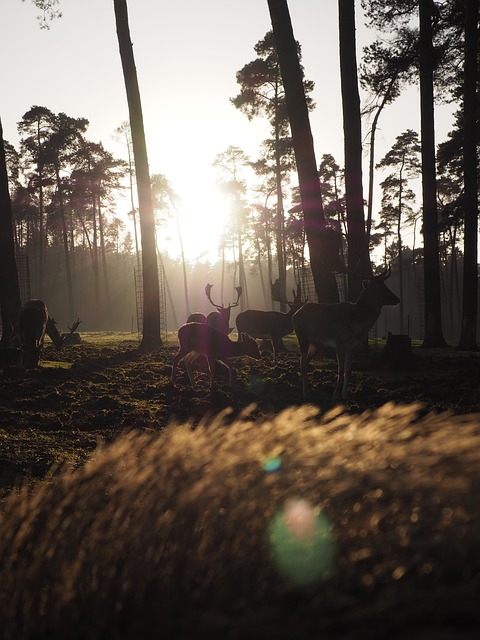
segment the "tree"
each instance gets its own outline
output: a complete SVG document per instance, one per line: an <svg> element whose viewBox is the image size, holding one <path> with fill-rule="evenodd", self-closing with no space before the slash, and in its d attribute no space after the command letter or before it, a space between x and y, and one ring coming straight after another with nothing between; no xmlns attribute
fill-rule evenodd
<svg viewBox="0 0 480 640"><path fill-rule="evenodd" d="M365 226L363 189L362 180L362 144L360 102L357 73L355 24L355 0L338 0L339 20L340 62L345 158L345 192L348 232L348 262L351 272L349 279L349 298L356 301L362 290L362 280L371 275L371 268Z"/></svg>
<svg viewBox="0 0 480 640"><path fill-rule="evenodd" d="M376 168L387 168L393 170L380 185L383 191L381 218L386 224L394 222L396 227L400 289L400 333L404 333L404 305L403 296L404 292L403 277L403 258L402 225L406 217L408 223L413 221L413 211L408 203L415 201L415 194L408 186L408 179L417 178L420 172L420 166L419 155L421 150L417 133L412 130L408 130L398 136L393 146L378 164Z"/></svg>
<svg viewBox="0 0 480 640"><path fill-rule="evenodd" d="M38 272L39 294L43 298L44 251L45 245L45 191L47 187L47 182L51 184L50 176L46 175L44 148L50 134L55 115L47 108L35 105L23 115L22 119L18 124L18 131L22 137L21 144L22 155L24 159L29 159L34 165L34 169L29 178L31 192L36 194L38 205Z"/></svg>
<svg viewBox="0 0 480 640"><path fill-rule="evenodd" d="M13 347L13 335L16 318L21 306L17 269L15 259L13 235L12 212L8 183L8 179L2 125L0 119L0 275L0 301L2 321L2 335L0 343L2 347Z"/></svg>
<svg viewBox="0 0 480 640"><path fill-rule="evenodd" d="M369 173L368 182L367 215L367 242L370 243L373 209L374 178L375 160L375 141L378 124L381 115L386 106L392 103L400 94L401 85L410 79L415 53L414 41L409 32L403 32L388 47L382 42L377 41L364 48L361 66L360 82L362 87L374 95L372 101L364 110L364 114L373 115L370 127Z"/></svg>
<svg viewBox="0 0 480 640"><path fill-rule="evenodd" d="M424 346L435 347L446 346L442 331L438 216L436 197L436 182L434 120L434 73L448 48L441 40L439 8L432 0L396 0L392 3L381 0L363 0L366 16L378 28L384 32L408 33L417 42L418 57L414 57L418 64L420 87L420 94L423 216L425 325ZM419 30L412 29L411 22L418 14Z"/></svg>
<svg viewBox="0 0 480 640"><path fill-rule="evenodd" d="M419 63L420 83L421 141L424 255L425 328L423 347L445 347L446 343L443 336L441 314L441 303L438 216L436 193L435 125L434 112L434 85L433 81L434 65L434 58L432 24L432 0L419 0L419 17L420 29L419 33L420 53Z"/></svg>
<svg viewBox="0 0 480 640"><path fill-rule="evenodd" d="M305 230L310 256L310 264L319 302L338 302L338 292L333 272L341 262L338 253L338 245L332 241L331 229L326 226L311 130L303 83L303 77L300 65L288 7L286 0L268 0L268 4L285 93L295 155L304 220Z"/></svg>
<svg viewBox="0 0 480 640"><path fill-rule="evenodd" d="M241 172L250 165L249 159L241 149L231 145L225 152L217 155L214 161L213 166L221 171L221 177L218 183L230 202L232 228L238 251L238 261L239 285L242 289L243 295L240 299L240 309L243 310L245 303L248 307L248 294L246 280L244 258L244 238L247 220L248 208L245 201L246 184ZM223 300L223 276L222 278L221 296Z"/></svg>
<svg viewBox="0 0 480 640"><path fill-rule="evenodd" d="M463 139L463 163L464 187L465 224L462 325L458 348L466 350L478 350L476 338L478 309L478 178L477 169L478 165L477 148L477 104L479 0L465 0L465 54L463 96L463 114L464 118Z"/></svg>
<svg viewBox="0 0 480 640"><path fill-rule="evenodd" d="M127 96L128 107L137 182L141 236L143 280L143 329L142 348L152 349L163 345L160 335L160 303L158 271L155 237L155 227L149 170L140 94L129 27L127 5L126 0L114 0L114 6L119 47Z"/></svg>
<svg viewBox="0 0 480 640"><path fill-rule="evenodd" d="M259 57L246 65L237 74L237 81L241 87L241 92L230 101L250 119L264 113L270 121L273 139L263 142L264 155L257 164L257 171L262 167L263 173L271 172L275 178L276 204L275 226L276 248L281 297L285 299L286 283L285 246L284 239L284 198L282 186L293 167L293 150L290 136L288 115L284 89L273 33L271 30L254 48ZM303 79L303 86L308 108L313 108L313 103L308 94L313 90L313 82ZM298 60L301 61L301 46L296 42ZM302 78L304 72L301 66Z"/></svg>

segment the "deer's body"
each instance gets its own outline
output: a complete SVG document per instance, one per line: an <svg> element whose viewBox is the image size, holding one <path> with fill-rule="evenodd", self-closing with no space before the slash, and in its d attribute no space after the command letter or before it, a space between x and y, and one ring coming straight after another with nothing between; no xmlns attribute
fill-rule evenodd
<svg viewBox="0 0 480 640"><path fill-rule="evenodd" d="M297 289L292 291L293 295L293 301L284 300L275 295L275 288L278 287L279 279L272 287L272 296L274 300L287 303L290 308L288 312L253 310L247 310L237 315L236 322L238 337L244 332L255 338L270 340L272 344L274 363L276 366L278 357L278 353L282 338L293 332L293 326L292 322L293 314L302 306L301 295L301 287L298 283Z"/></svg>
<svg viewBox="0 0 480 640"><path fill-rule="evenodd" d="M271 340L273 350L274 364L277 364L278 351L282 338L293 332L292 318L295 310L295 307L286 313L275 311L247 310L237 315L236 322L237 331L239 336L244 332L255 338Z"/></svg>
<svg viewBox="0 0 480 640"><path fill-rule="evenodd" d="M27 368L34 368L38 366L41 351L43 347L45 334L49 335L56 348L60 349L63 344L63 338L59 333L56 327L53 319L49 316L47 308L44 302L38 299L33 299L26 302L19 311L16 334L19 341L21 349L20 360L20 366Z"/></svg>
<svg viewBox="0 0 480 640"><path fill-rule="evenodd" d="M355 303L345 302L330 304L307 303L293 315L293 326L298 339L301 356L301 368L303 395L307 396L307 366L316 351L325 347L331 347L336 350L338 366L337 382L333 398L348 399L348 385L354 351L364 343L368 336L368 332L379 316L383 305L398 305L399 299L383 282L390 275L385 273L364 281L362 292Z"/></svg>
<svg viewBox="0 0 480 640"><path fill-rule="evenodd" d="M40 300L29 300L21 308L18 316L17 329L17 337L20 343L21 352L20 357L20 366L27 368L34 368L38 366L41 351L43 346L48 318L48 312L45 303Z"/></svg>
<svg viewBox="0 0 480 640"><path fill-rule="evenodd" d="M256 359L260 359L260 354L255 340L246 334L242 335L241 340L237 342L233 341L224 333L206 324L193 322L183 325L178 332L178 337L180 345L179 349L173 360L171 379L171 384L175 384L178 364L184 359L190 383L194 388L194 383L192 367L193 362L198 355L206 355L210 374L210 389L213 389L213 379L214 361L218 360L225 364L229 372L229 386L233 387L233 373L230 358L242 356L249 356Z"/></svg>

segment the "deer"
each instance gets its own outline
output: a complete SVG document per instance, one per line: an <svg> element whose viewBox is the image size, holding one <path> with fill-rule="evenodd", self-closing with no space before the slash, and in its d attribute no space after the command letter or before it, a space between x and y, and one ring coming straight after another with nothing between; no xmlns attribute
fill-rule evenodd
<svg viewBox="0 0 480 640"><path fill-rule="evenodd" d="M43 347L45 335L48 335L57 350L61 350L64 344L65 340L69 334L59 332L56 325L56 321L49 314L45 303L39 299L31 299L24 303L19 312L17 322L16 335L16 339L20 344L21 349L19 363L19 367L30 368L37 368L40 357L41 351ZM71 334L75 332L81 322L78 318L69 329Z"/></svg>
<svg viewBox="0 0 480 640"><path fill-rule="evenodd" d="M205 288L205 293L208 299L213 306L216 307L216 311L211 312L206 318L206 323L228 335L234 328L229 326L231 309L238 306L240 297L242 294L242 287L239 286L235 287L237 294L237 298L236 302L225 307L223 305L218 305L212 301L211 292L213 285L207 284Z"/></svg>
<svg viewBox="0 0 480 640"><path fill-rule="evenodd" d="M278 351L283 337L293 332L293 327L292 320L294 313L300 309L303 304L301 297L301 285L297 284L297 290L292 290L293 297L293 301L281 300L275 296L275 284L271 285L272 291L272 299L280 302L284 302L290 307L289 312L253 310L247 310L237 315L236 322L238 336L245 332L254 338L267 339L271 341L273 352L273 363L276 367L278 359Z"/></svg>
<svg viewBox="0 0 480 640"><path fill-rule="evenodd" d="M257 343L254 339L247 334L242 334L240 341L232 341L226 333L207 324L191 322L181 326L178 332L179 349L173 360L170 382L174 387L176 380L177 365L184 359L191 387L195 388L192 368L193 362L198 355L206 355L210 377L210 391L213 391L214 369L215 360L219 360L227 367L229 374L229 387L233 388L233 370L229 358L248 356L257 360L261 358Z"/></svg>
<svg viewBox="0 0 480 640"><path fill-rule="evenodd" d="M207 319L207 316L201 312L191 312L187 319L187 323L192 322L196 322L205 324Z"/></svg>
<svg viewBox="0 0 480 640"><path fill-rule="evenodd" d="M396 306L401 300L386 286L385 281L390 275L391 270L388 268L380 274L363 280L361 293L356 302L322 303L306 303L292 316L293 327L298 340L301 356L300 362L303 397L307 397L307 366L317 350L327 346L336 349L338 368L336 386L332 400L348 400L348 388L354 351L364 343L368 336L369 329L374 325L380 314L382 306Z"/></svg>

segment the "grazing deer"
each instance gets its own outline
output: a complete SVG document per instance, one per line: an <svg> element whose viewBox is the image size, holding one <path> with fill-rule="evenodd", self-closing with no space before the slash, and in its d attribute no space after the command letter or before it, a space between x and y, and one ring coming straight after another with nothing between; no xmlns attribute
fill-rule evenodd
<svg viewBox="0 0 480 640"><path fill-rule="evenodd" d="M239 336L244 332L255 338L268 339L272 342L274 364L276 367L278 356L278 351L283 337L293 332L292 318L294 313L300 309L302 305L301 296L301 285L298 284L296 293L294 289L292 292L294 296L293 303L285 300L280 300L274 296L274 285L272 285L272 299L286 302L291 309L287 312L254 310L247 310L239 314L236 319L236 323L237 331Z"/></svg>
<svg viewBox="0 0 480 640"><path fill-rule="evenodd" d="M19 367L32 368L37 368L44 341L45 334L48 335L57 350L61 350L67 338L76 331L81 322L78 318L69 329L70 333L60 333L57 328L54 318L49 315L46 305L42 300L37 299L33 299L26 302L19 311L17 322L16 335L16 339L20 344L21 351L19 362Z"/></svg>
<svg viewBox="0 0 480 640"><path fill-rule="evenodd" d="M235 287L237 294L237 298L236 302L225 307L223 305L218 305L211 300L211 290L214 285L206 284L205 291L207 297L210 302L217 310L212 312L207 316L206 321L207 324L221 331L226 334L230 334L234 327L229 327L230 316L231 308L238 306L240 297L242 293L242 288L239 286Z"/></svg>
<svg viewBox="0 0 480 640"><path fill-rule="evenodd" d="M347 391L354 351L364 343L368 336L368 332L379 316L383 305L395 306L401 301L384 283L390 274L390 268L381 273L363 281L363 290L355 303L347 302L328 304L307 303L293 315L293 327L298 339L301 355L301 368L303 396L307 396L307 366L317 350L323 347L332 347L336 350L338 366L337 381L333 399L337 400L340 396L345 400L349 399Z"/></svg>
<svg viewBox="0 0 480 640"><path fill-rule="evenodd" d="M176 373L179 362L184 359L190 383L193 389L194 383L192 365L196 357L201 354L206 356L210 375L210 390L213 390L213 375L215 359L224 363L229 372L229 386L233 387L233 371L229 359L233 357L248 356L257 359L261 358L256 341L247 334L243 334L240 341L234 342L223 332L203 323L188 323L179 328L178 335L180 346L174 358L170 382L174 386L176 379Z"/></svg>
<svg viewBox="0 0 480 640"><path fill-rule="evenodd" d="M38 366L41 351L43 346L45 334L49 336L57 349L61 349L64 341L64 336L60 335L56 327L55 322L49 315L46 305L42 300L37 299L33 299L26 302L22 307L19 312L17 323L17 338L20 343L21 351L19 365L26 368L34 368Z"/></svg>

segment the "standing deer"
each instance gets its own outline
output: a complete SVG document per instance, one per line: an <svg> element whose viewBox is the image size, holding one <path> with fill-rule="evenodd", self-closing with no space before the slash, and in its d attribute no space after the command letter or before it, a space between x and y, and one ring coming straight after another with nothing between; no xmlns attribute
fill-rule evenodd
<svg viewBox="0 0 480 640"><path fill-rule="evenodd" d="M345 400L349 399L347 391L354 351L364 343L368 336L368 332L379 316L382 306L396 306L401 300L385 285L385 281L390 275L389 267L384 272L363 281L363 290L355 303L347 302L328 304L307 303L293 315L293 327L298 339L301 355L301 368L303 397L307 396L307 366L317 350L326 347L332 347L336 350L338 367L337 381L333 399L337 400L340 396Z"/></svg>
<svg viewBox="0 0 480 640"><path fill-rule="evenodd" d="M44 302L38 299L33 299L26 302L19 311L16 334L21 347L20 366L27 368L37 368L44 341L45 333L49 336L57 349L62 349L65 336L60 335L56 327L55 321L49 316L47 308Z"/></svg>
<svg viewBox="0 0 480 640"><path fill-rule="evenodd" d="M245 355L257 359L261 358L256 341L247 334L243 334L238 342L232 341L225 333L206 324L193 322L182 325L178 332L180 347L174 358L170 382L174 386L176 379L177 366L184 358L190 383L193 389L194 383L192 365L196 357L201 354L206 356L210 375L210 390L213 390L213 375L215 359L224 363L229 372L229 386L233 387L233 369L228 359Z"/></svg>
<svg viewBox="0 0 480 640"><path fill-rule="evenodd" d="M284 300L280 300L274 296L274 285L272 285L272 298L280 302L286 302L291 309L287 312L254 310L247 310L239 314L236 319L236 323L237 331L239 336L244 332L255 338L268 339L271 341L273 350L273 362L276 367L278 356L278 351L283 337L293 332L292 318L294 313L300 309L302 305L301 296L301 285L298 284L296 293L294 289L292 291L294 298L292 302Z"/></svg>
<svg viewBox="0 0 480 640"><path fill-rule="evenodd" d="M230 316L231 308L238 306L240 297L242 293L242 288L239 286L235 287L237 294L237 298L236 302L225 307L223 305L218 305L211 300L211 290L214 285L206 284L205 291L207 297L210 302L217 310L212 312L207 316L206 321L207 324L221 331L226 334L230 334L234 327L229 327Z"/></svg>

